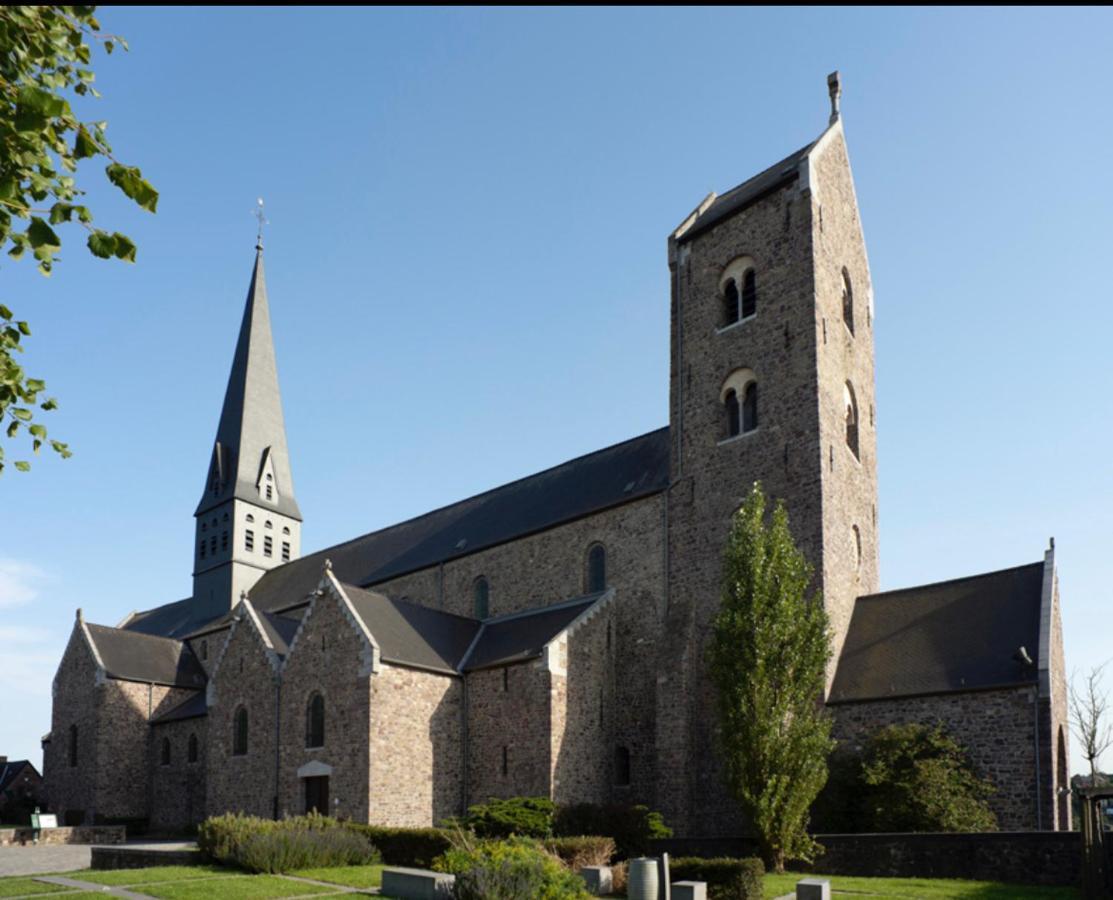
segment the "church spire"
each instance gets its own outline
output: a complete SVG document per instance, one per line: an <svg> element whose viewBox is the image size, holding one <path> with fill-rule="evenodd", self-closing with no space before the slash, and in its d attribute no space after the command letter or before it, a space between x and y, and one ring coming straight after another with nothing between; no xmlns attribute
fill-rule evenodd
<svg viewBox="0 0 1113 900"><path fill-rule="evenodd" d="M265 284L262 247L260 243L257 250L246 303L218 427L207 484L195 515L200 515L230 499L239 499L273 510L300 521L301 517L294 495Z"/></svg>

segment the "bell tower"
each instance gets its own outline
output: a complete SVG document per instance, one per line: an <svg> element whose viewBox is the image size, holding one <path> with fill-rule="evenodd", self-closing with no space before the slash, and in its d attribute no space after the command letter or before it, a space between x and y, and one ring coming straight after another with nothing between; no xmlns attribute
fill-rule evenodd
<svg viewBox="0 0 1113 900"><path fill-rule="evenodd" d="M292 482L264 276L262 243L260 239L203 494L195 513L193 617L198 620L215 617L231 609L243 591L249 590L265 571L299 556L301 520Z"/></svg>
<svg viewBox="0 0 1113 900"><path fill-rule="evenodd" d="M680 225L667 241L672 290L670 417L672 479L668 498L669 604L657 701L659 806L689 834L739 828L717 764L705 750L715 744L716 717L705 658L711 623L719 607L723 551L731 517L755 481L761 481L767 497L784 500L793 536L815 569L813 588L820 590L831 622L833 658L828 670L828 690L855 600L878 589L876 461L872 287L839 108L840 83L836 72L829 79L831 122L818 139L723 195L709 195ZM694 759L708 759L708 766L691 766Z"/></svg>

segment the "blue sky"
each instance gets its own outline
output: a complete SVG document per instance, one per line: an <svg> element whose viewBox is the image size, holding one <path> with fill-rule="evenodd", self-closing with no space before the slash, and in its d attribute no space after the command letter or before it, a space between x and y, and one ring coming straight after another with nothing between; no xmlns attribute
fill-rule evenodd
<svg viewBox="0 0 1113 900"><path fill-rule="evenodd" d="M668 363L667 234L709 190L724 191L814 138L827 124L826 73L842 70L844 116L875 286L882 587L893 588L1040 560L1050 535L1057 537L1068 669L1087 668L1113 655L1107 570L1113 511L1109 261L1113 183L1106 61L1113 56L1113 13L1105 9L660 9L562 10L104 9L101 24L131 40L131 52L97 59L101 117L121 158L140 165L163 195L156 217L128 207L89 165L84 176L99 223L130 234L140 247L136 266L91 259L72 230L53 278L43 279L26 263L0 262L0 299L33 323L26 368L45 379L62 406L45 421L76 453L0 478L0 754L39 760L38 737L49 729L50 681L79 605L91 621L114 624L129 612L189 595L194 507L202 489L252 261L255 197L266 198L268 284L305 550L326 546L666 424Z"/></svg>

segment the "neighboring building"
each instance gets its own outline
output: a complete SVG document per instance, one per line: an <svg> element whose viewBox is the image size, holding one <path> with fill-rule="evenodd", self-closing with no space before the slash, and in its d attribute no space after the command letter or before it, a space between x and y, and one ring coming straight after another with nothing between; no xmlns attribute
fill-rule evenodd
<svg viewBox="0 0 1113 900"><path fill-rule="evenodd" d="M52 730L44 755L50 802L69 821L148 820L155 829L172 829L229 809L274 816L316 808L378 824L427 825L490 796L545 795L559 802L629 801L658 807L681 834L723 834L745 827L724 788L714 752L715 718L704 652L719 599L720 560L731 517L755 480L787 504L795 537L814 566L835 636L827 688L839 735L849 740L885 722L941 720L1000 791L992 801L1004 829L1066 828L1066 697L1054 551L1032 565L943 584L879 594L872 287L833 77L831 123L818 139L722 196L709 195L668 238L672 335L669 426L306 557L300 555L301 517L290 473L260 246L202 498L196 508L193 596L128 616L114 629L77 620L55 680Z"/></svg>
<svg viewBox="0 0 1113 900"><path fill-rule="evenodd" d="M40 803L42 777L32 763L27 760L10 760L5 756L0 756L0 824L29 824L31 814Z"/></svg>

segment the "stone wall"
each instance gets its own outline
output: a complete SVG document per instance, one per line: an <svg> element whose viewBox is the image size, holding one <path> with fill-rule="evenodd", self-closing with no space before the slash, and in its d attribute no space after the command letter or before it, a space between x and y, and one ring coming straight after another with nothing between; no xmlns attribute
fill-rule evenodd
<svg viewBox="0 0 1113 900"><path fill-rule="evenodd" d="M67 822L67 816L91 822L96 811L95 782L97 741L96 736L97 710L97 665L79 623L74 627L54 679L51 738L44 746L43 771L47 808L57 814L59 823ZM77 767L70 766L70 727L77 725Z"/></svg>
<svg viewBox="0 0 1113 900"><path fill-rule="evenodd" d="M100 826L62 827L41 829L36 836L40 844L53 845L84 844L122 844L126 838L126 828L122 825L106 825ZM0 829L0 847L31 845L36 838L35 830L28 828Z"/></svg>
<svg viewBox="0 0 1113 900"><path fill-rule="evenodd" d="M174 833L186 830L204 820L206 816L207 717L196 717L151 725L149 762L150 802L150 830L160 833ZM191 736L197 742L197 760L189 761L189 749ZM163 763L162 745L164 740L169 742L169 762Z"/></svg>
<svg viewBox="0 0 1113 900"><path fill-rule="evenodd" d="M430 826L462 811L463 784L462 709L464 688L462 678L421 670L383 664L371 681L370 763L370 787L368 819L371 823L398 826Z"/></svg>
<svg viewBox="0 0 1113 900"><path fill-rule="evenodd" d="M314 771L323 772L322 766L329 767L329 807L332 812L362 822L368 822L369 755L371 675L362 669L365 641L350 618L342 610L339 600L329 591L315 598L303 619L283 666L280 759L280 813L301 814L306 811L305 783L297 772L308 764L316 764ZM324 745L317 747L307 746L307 714L310 697L317 692L323 697L325 709Z"/></svg>
<svg viewBox="0 0 1113 900"><path fill-rule="evenodd" d="M245 615L232 628L224 645L213 678L209 684L208 743L206 773L206 809L210 816L233 811L271 818L274 813L276 804L275 766L276 760L275 735L277 695L274 662L249 616ZM247 754L233 755L233 720L235 712L241 706L247 710L249 723Z"/></svg>
<svg viewBox="0 0 1113 900"><path fill-rule="evenodd" d="M1035 743L1036 689L1020 687L1008 689L838 704L830 707L835 716L834 737L853 746L880 728L897 723L941 724L948 734L966 749L975 771L992 782L998 791L988 800L1002 830L1036 829Z"/></svg>

